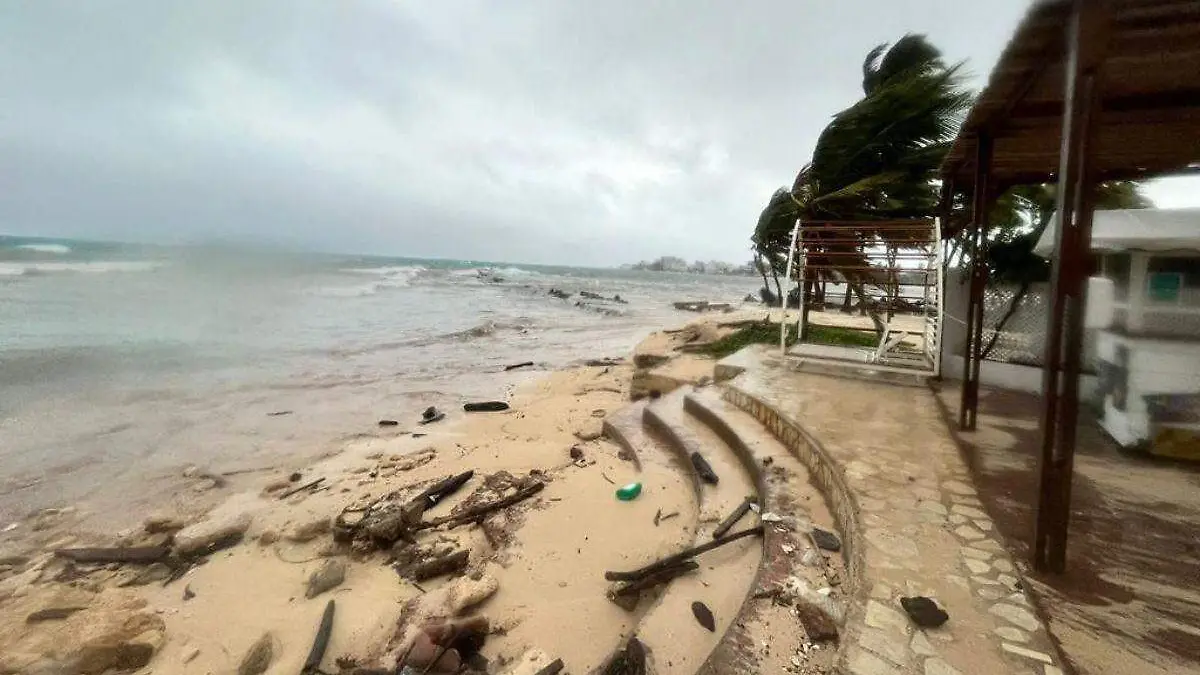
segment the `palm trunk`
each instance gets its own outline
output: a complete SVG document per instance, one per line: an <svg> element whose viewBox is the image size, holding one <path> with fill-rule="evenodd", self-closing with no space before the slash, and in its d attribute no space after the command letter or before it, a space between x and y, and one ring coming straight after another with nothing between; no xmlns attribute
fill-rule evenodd
<svg viewBox="0 0 1200 675"><path fill-rule="evenodd" d="M885 324L880 318L877 312L871 307L867 297L862 283L858 282L850 282L850 288L859 297L860 306L871 319L878 337L882 339L885 328Z"/></svg>

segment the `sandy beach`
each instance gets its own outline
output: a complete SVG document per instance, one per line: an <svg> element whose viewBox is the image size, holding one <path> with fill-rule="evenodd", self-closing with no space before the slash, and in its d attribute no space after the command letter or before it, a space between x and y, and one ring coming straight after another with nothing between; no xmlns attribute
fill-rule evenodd
<svg viewBox="0 0 1200 675"><path fill-rule="evenodd" d="M108 534L75 532L70 509L39 512L4 535L0 575L0 673L102 672L109 668L161 673L301 672L329 600L337 604L322 669L389 668L416 642L409 664L430 658L423 623L483 618L487 672L531 672L561 657L569 672L586 673L599 666L654 604L643 602L630 612L606 598L605 570L631 569L690 545L699 528L715 523L723 514L699 511L688 478L667 455L632 458L601 434L603 418L628 403L635 361L651 352L674 380L702 383L711 380L712 359L676 353L679 346L712 340L731 330L715 324L766 315L758 313L706 315L683 328L651 334L633 355L596 355L597 360L535 378L513 370L515 388L506 411L467 413L446 408L447 418L427 425L408 418L347 441L340 450L297 472L285 466L222 478L222 466L185 467L181 485L235 482L241 487L206 513L214 492L185 489L159 512L140 514L141 526ZM361 516L363 507L405 503L441 479L468 471L474 474L461 489L417 515L430 521L539 485L536 494L487 516L415 533L415 543L373 541L358 532L347 542L330 531ZM116 545L217 551L182 566L84 563L53 556L54 549ZM704 584L714 604L740 603L757 566L752 538L712 552L704 562L731 573L705 576ZM466 551L467 563L460 573L413 582L393 569L415 550L420 561ZM706 633L672 648L680 653L706 654ZM271 646L263 668L244 662L256 644ZM631 482L640 482L642 493L630 502L617 499L615 490ZM328 590L311 593L313 575L335 576Z"/></svg>

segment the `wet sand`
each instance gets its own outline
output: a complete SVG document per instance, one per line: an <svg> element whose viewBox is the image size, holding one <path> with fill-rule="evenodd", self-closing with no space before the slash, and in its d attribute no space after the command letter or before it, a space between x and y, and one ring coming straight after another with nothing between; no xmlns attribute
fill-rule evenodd
<svg viewBox="0 0 1200 675"><path fill-rule="evenodd" d="M75 568L69 584L50 580L71 578L71 570L45 552L58 546L113 545L113 536L73 531L71 512L43 513L6 537L2 553L30 557L27 563L11 565L0 587L0 672L32 672L38 658L69 652L70 646L51 647L87 625L104 625L103 619L146 621L155 652L147 668L157 673L234 672L248 648L268 630L275 649L268 673L300 672L327 600L337 601L334 629L324 663L382 666L405 644L405 633L397 630L402 613L424 612L435 617L448 610L431 599L471 576L497 588L475 613L487 617L491 632L482 651L498 673L508 664L562 658L570 672L589 672L617 647L652 604L644 600L632 613L607 600L604 571L635 568L692 544L700 523L688 475L665 457L643 457L640 469L600 434L603 416L627 404L633 366L628 358L615 364L572 367L524 382L512 395L508 412L450 414L447 420L422 427L411 420L347 441L340 451L301 471L294 483L285 468L236 475L241 490L216 507L208 520L252 518L241 544L214 554L172 583L118 588L136 573L128 567ZM515 482L541 480L544 490L482 526L423 533L419 539L470 551L468 576L455 581L434 579L415 586L386 564L387 552L346 556L325 532L306 542L290 541L298 528L333 517L348 507L469 469L476 475L458 494L426 512L426 519L446 515L490 476L509 474ZM350 561L343 584L312 599L305 597L306 579L331 558ZM210 492L182 495L164 514L193 524L212 500ZM65 604L88 607L63 621L26 624L29 613ZM712 361L690 356L679 362L677 377L698 379L711 374ZM281 500L270 484L300 485L323 476L319 489ZM707 584L710 595L742 593L739 574ZM640 498L627 502L616 499L615 488L636 479L644 485ZM659 333L647 341L653 349L673 351L680 339ZM196 484L220 473L199 468L187 480ZM145 543L154 538L136 532L124 532L124 542ZM724 315L699 317L700 323L731 320ZM656 513L681 515L657 523ZM735 561L743 557L732 549L725 557Z"/></svg>

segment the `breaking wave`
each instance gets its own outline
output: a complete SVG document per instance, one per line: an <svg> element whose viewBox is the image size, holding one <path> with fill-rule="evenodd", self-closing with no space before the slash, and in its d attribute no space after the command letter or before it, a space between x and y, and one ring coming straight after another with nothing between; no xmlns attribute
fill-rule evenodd
<svg viewBox="0 0 1200 675"><path fill-rule="evenodd" d="M38 276L60 274L92 274L122 272L136 272L153 271L163 266L162 262L148 261L100 261L95 262L0 262L0 277Z"/></svg>

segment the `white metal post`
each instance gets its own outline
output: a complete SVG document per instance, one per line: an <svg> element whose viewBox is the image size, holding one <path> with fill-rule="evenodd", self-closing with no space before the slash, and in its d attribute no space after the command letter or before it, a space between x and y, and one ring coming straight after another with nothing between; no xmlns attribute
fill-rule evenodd
<svg viewBox="0 0 1200 675"><path fill-rule="evenodd" d="M800 226L800 219L798 218L793 228L791 235L791 242L788 253L785 275L786 286L782 289L781 306L781 324L780 343L781 355L786 355L786 342L788 331L788 326L786 314L787 310L787 298L790 292L791 276L795 255L797 236Z"/></svg>
<svg viewBox="0 0 1200 675"><path fill-rule="evenodd" d="M797 222L797 230L800 234L799 239L801 249L798 251L799 259L799 268L800 290L798 301L798 306L799 314L796 321L797 339L799 341L803 337L806 326L806 308L807 294L806 279L807 253L803 246L803 226L801 222Z"/></svg>
<svg viewBox="0 0 1200 675"><path fill-rule="evenodd" d="M941 218L936 218L933 225L933 242L937 280L936 285L936 308L934 336L936 344L933 345L934 377L940 377L941 373L942 339L942 334L944 319L944 290L945 276L944 259L945 253L941 241Z"/></svg>

